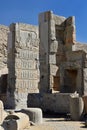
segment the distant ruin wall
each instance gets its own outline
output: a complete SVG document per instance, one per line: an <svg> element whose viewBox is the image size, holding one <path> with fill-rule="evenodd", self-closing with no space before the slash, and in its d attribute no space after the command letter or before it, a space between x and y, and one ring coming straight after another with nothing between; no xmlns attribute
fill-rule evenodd
<svg viewBox="0 0 87 130"><path fill-rule="evenodd" d="M4 68L5 67L7 67L7 42L9 29L7 26L1 25L0 26L0 70Z"/></svg>
<svg viewBox="0 0 87 130"><path fill-rule="evenodd" d="M8 72L7 65L7 43L8 37L9 27L2 25L0 25L0 101L1 99L4 103L6 99L7 84L7 76Z"/></svg>
<svg viewBox="0 0 87 130"><path fill-rule="evenodd" d="M10 27L9 41L8 50L8 67L9 71L8 80L8 102L10 106L10 107L15 108L22 108L27 107L27 102L28 94L31 93L38 93L39 91L38 87L39 81L39 46L38 31L38 27L30 25L17 23L16 24L12 24Z"/></svg>

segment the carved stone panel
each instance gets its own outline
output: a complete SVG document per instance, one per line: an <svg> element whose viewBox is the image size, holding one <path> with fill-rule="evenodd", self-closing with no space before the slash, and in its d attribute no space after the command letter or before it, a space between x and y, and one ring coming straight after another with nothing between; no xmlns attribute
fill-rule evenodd
<svg viewBox="0 0 87 130"><path fill-rule="evenodd" d="M39 40L37 31L39 29L36 27L20 24L15 24L17 25L13 25L15 30L11 30L12 38L11 36L12 41L11 43L12 45L10 49L10 60L8 61L9 75L9 80L8 84L10 89L11 87L12 91L11 90L10 94L15 94L12 96L15 96L14 101L15 105L16 103L16 108L22 107L23 106L27 107L27 97L29 93L36 93L40 90L38 90L39 74L39 61L38 63L39 57ZM14 81L13 83L11 82ZM17 40L14 40L15 39Z"/></svg>

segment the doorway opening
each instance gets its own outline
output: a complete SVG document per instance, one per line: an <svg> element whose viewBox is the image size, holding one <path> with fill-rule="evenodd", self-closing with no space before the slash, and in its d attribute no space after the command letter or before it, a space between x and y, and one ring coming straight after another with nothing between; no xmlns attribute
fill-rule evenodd
<svg viewBox="0 0 87 130"><path fill-rule="evenodd" d="M54 78L53 90L56 91L60 91L60 78L61 77L57 76L52 77Z"/></svg>
<svg viewBox="0 0 87 130"><path fill-rule="evenodd" d="M66 93L72 93L76 91L77 85L77 70L71 69L67 69L65 70L64 81L64 90L62 90Z"/></svg>
<svg viewBox="0 0 87 130"><path fill-rule="evenodd" d="M1 76L0 81L0 93L2 94L6 94L7 90L7 74L5 74Z"/></svg>

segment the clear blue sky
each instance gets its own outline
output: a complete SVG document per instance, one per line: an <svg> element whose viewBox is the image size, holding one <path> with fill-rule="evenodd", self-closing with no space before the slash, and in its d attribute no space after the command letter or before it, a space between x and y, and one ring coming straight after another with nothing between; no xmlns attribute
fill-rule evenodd
<svg viewBox="0 0 87 130"><path fill-rule="evenodd" d="M87 44L87 0L0 0L0 24L8 25L12 23L13 22L19 22L33 24L37 25L38 23L38 15L41 11L42 12L49 10L52 10L55 14L65 16L65 17L74 16L76 17L76 27L77 41L84 42L86 42Z"/></svg>

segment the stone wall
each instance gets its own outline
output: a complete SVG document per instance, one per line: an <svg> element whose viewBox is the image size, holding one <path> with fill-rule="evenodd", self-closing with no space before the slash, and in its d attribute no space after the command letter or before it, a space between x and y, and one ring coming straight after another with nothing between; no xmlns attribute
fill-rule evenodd
<svg viewBox="0 0 87 130"><path fill-rule="evenodd" d="M44 92L48 92L52 91L52 90L54 86L53 84L54 76L57 77L59 76L57 75L56 75L58 71L58 66L57 64L59 63L59 59L57 57L59 48L62 53L63 49L62 34L60 34L60 32L62 33L64 28L64 26L60 25L64 22L65 18L64 17L60 17L55 15L50 11L44 13L43 13L42 12L39 16L39 22L40 38L40 75L41 73L40 78L40 82L41 86L40 88L42 93ZM61 55L60 57L60 62L61 60ZM60 35L57 35L58 34Z"/></svg>
<svg viewBox="0 0 87 130"><path fill-rule="evenodd" d="M74 17L70 17L66 19L65 17L55 15L52 11L47 11L49 12L41 13L39 17L39 21L40 39L40 72L41 76L40 80L41 88L41 92L49 92L60 91L60 74L61 76L60 67L62 63L67 61L67 54L66 56L67 51L72 51L72 45L75 44L75 39L76 41L75 34L75 21Z"/></svg>
<svg viewBox="0 0 87 130"><path fill-rule="evenodd" d="M0 98L5 104L6 98L7 84L7 76L8 72L7 65L7 44L8 36L9 28L7 26L1 25L0 26Z"/></svg>
<svg viewBox="0 0 87 130"><path fill-rule="evenodd" d="M28 94L31 93L38 93L39 91L39 55L39 44L38 31L38 27L30 25L18 23L14 24L13 23L10 27L9 39L8 50L8 67L9 71L8 80L8 103L10 108L22 108L27 107L27 102Z"/></svg>
<svg viewBox="0 0 87 130"><path fill-rule="evenodd" d="M1 25L0 26L0 70L1 70L6 67L7 67L7 42L9 29L7 26Z"/></svg>

